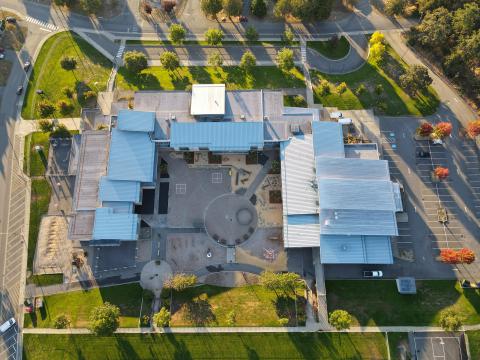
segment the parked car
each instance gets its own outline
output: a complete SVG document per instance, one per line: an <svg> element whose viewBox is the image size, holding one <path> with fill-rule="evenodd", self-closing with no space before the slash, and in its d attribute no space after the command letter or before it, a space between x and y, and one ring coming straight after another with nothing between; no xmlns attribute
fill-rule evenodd
<svg viewBox="0 0 480 360"><path fill-rule="evenodd" d="M24 69L27 73L31 65L31 62L30 61L26 61L24 64Z"/></svg>
<svg viewBox="0 0 480 360"><path fill-rule="evenodd" d="M420 158L430 158L430 153L429 151L419 150L418 150L416 154L417 157Z"/></svg>
<svg viewBox="0 0 480 360"><path fill-rule="evenodd" d="M15 19L17 18L9 16L5 18L6 22L13 24L15 24L17 20Z"/></svg>
<svg viewBox="0 0 480 360"><path fill-rule="evenodd" d="M432 141L431 139L431 144L434 145L443 145L443 140L441 139L433 139Z"/></svg>
<svg viewBox="0 0 480 360"><path fill-rule="evenodd" d="M5 58L5 54L4 53L0 53L0 59L4 59Z"/></svg>
<svg viewBox="0 0 480 360"><path fill-rule="evenodd" d="M343 116L342 112L336 111L338 112L334 112L330 113L330 118L335 119L339 119L343 117Z"/></svg>
<svg viewBox="0 0 480 360"><path fill-rule="evenodd" d="M16 93L17 95L21 95L23 91L23 86L19 86L17 89Z"/></svg>
<svg viewBox="0 0 480 360"><path fill-rule="evenodd" d="M14 318L12 317L0 326L0 333L4 333L13 326L16 322Z"/></svg>
<svg viewBox="0 0 480 360"><path fill-rule="evenodd" d="M379 270L375 271L363 271L363 277L366 278L382 278L383 276L383 272Z"/></svg>

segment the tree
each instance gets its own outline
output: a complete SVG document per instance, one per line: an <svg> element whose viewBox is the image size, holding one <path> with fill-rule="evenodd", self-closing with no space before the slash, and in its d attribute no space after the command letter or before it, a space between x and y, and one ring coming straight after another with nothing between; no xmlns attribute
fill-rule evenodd
<svg viewBox="0 0 480 360"><path fill-rule="evenodd" d="M300 277L298 274L289 272L290 273L274 273L270 271L263 271L260 276L260 284L267 289L276 292L281 291L287 294L292 292L294 293Z"/></svg>
<svg viewBox="0 0 480 360"><path fill-rule="evenodd" d="M172 43L177 44L182 43L186 36L186 29L180 24L172 24L169 29L169 38Z"/></svg>
<svg viewBox="0 0 480 360"><path fill-rule="evenodd" d="M173 71L179 68L180 64L180 62L178 56L174 52L168 51L164 51L160 56L160 60L162 67L169 71Z"/></svg>
<svg viewBox="0 0 480 360"><path fill-rule="evenodd" d="M457 253L454 249L448 248L442 248L440 252L440 258L443 263L452 264L457 264L458 262L458 258Z"/></svg>
<svg viewBox="0 0 480 360"><path fill-rule="evenodd" d="M476 120L468 123L467 130L468 135L473 138L478 137L476 136L480 135L480 120Z"/></svg>
<svg viewBox="0 0 480 360"><path fill-rule="evenodd" d="M442 139L450 135L452 131L452 124L449 122L440 122L434 126L433 136L434 134L435 138L437 138Z"/></svg>
<svg viewBox="0 0 480 360"><path fill-rule="evenodd" d="M463 248L459 250L458 250L457 254L458 262L462 264L470 264L474 262L476 257L475 258L475 254L471 249L467 248Z"/></svg>
<svg viewBox="0 0 480 360"><path fill-rule="evenodd" d="M231 17L232 16L240 16L242 12L243 4L242 5L242 0L223 0L223 9L227 16Z"/></svg>
<svg viewBox="0 0 480 360"><path fill-rule="evenodd" d="M144 53L137 51L127 51L124 55L124 61L126 69L130 72L136 74L147 68L148 64L146 56Z"/></svg>
<svg viewBox="0 0 480 360"><path fill-rule="evenodd" d="M46 119L43 119L38 122L40 129L43 133L47 133L52 131L54 127L52 122L51 121Z"/></svg>
<svg viewBox="0 0 480 360"><path fill-rule="evenodd" d="M328 0L277 0L274 8L274 12L275 16L279 17L292 16L299 19L304 20L319 20L328 18L330 14L333 2L334 1Z"/></svg>
<svg viewBox="0 0 480 360"><path fill-rule="evenodd" d="M436 177L438 177L439 180L443 180L447 178L449 176L449 172L448 168L443 167L439 166L438 166L434 169L434 173Z"/></svg>
<svg viewBox="0 0 480 360"><path fill-rule="evenodd" d="M267 13L267 6L264 0L252 0L251 5L251 13L256 16L260 18L263 18Z"/></svg>
<svg viewBox="0 0 480 360"><path fill-rule="evenodd" d="M180 274L176 274L165 282L165 287L172 289L176 291L181 291L187 288L195 285L197 281L197 277L193 274L189 274L179 273Z"/></svg>
<svg viewBox="0 0 480 360"><path fill-rule="evenodd" d="M209 45L217 45L221 43L223 39L224 35L223 31L222 31L218 29L211 28L206 31L204 35L206 40Z"/></svg>
<svg viewBox="0 0 480 360"><path fill-rule="evenodd" d="M222 9L222 0L201 0L201 8L205 15L208 16L216 17L217 13L221 11Z"/></svg>
<svg viewBox="0 0 480 360"><path fill-rule="evenodd" d="M113 334L117 329L119 325L119 321L120 309L116 306L107 302L102 305L98 306L91 311L90 318L89 330L93 333L99 336L109 336Z"/></svg>
<svg viewBox="0 0 480 360"><path fill-rule="evenodd" d="M341 95L342 94L347 90L347 84L345 82L341 82L336 88L336 90L337 94Z"/></svg>
<svg viewBox="0 0 480 360"><path fill-rule="evenodd" d="M54 327L57 329L64 329L70 326L70 321L67 317L67 316L63 314L56 316L54 323Z"/></svg>
<svg viewBox="0 0 480 360"><path fill-rule="evenodd" d="M279 289L280 285L280 280L276 273L274 273L270 271L265 271L260 274L260 284L266 288L267 289L275 292Z"/></svg>
<svg viewBox="0 0 480 360"><path fill-rule="evenodd" d="M421 23L417 28L419 32L418 40L424 45L432 48L433 49L443 50L445 48L449 47L450 41L450 37L452 33L452 16L450 12L442 6L426 14Z"/></svg>
<svg viewBox="0 0 480 360"><path fill-rule="evenodd" d="M51 138L56 138L67 139L72 137L70 136L72 136L70 132L64 124L59 124L57 125L56 125L50 135Z"/></svg>
<svg viewBox="0 0 480 360"><path fill-rule="evenodd" d="M217 67L221 67L223 64L223 58L220 53L215 52L217 53L212 53L208 58L208 63L210 66Z"/></svg>
<svg viewBox="0 0 480 360"><path fill-rule="evenodd" d="M380 42L378 42L370 46L370 55L369 55L372 61L377 64L382 62L386 51L386 48L384 44Z"/></svg>
<svg viewBox="0 0 480 360"><path fill-rule="evenodd" d="M398 16L403 15L407 4L407 0L386 0L385 2L384 9L385 13L389 16Z"/></svg>
<svg viewBox="0 0 480 360"><path fill-rule="evenodd" d="M60 100L57 104L57 108L62 115L66 115L71 113L72 112L74 108L72 104L64 100Z"/></svg>
<svg viewBox="0 0 480 360"><path fill-rule="evenodd" d="M249 72L250 72L252 68L256 66L256 58L253 53L249 50L248 50L241 56L240 66L244 71Z"/></svg>
<svg viewBox="0 0 480 360"><path fill-rule="evenodd" d="M419 65L413 65L408 67L405 73L399 77L401 86L406 90L412 94L416 94L419 91L425 91L432 82L433 81L428 72L428 70L426 67Z"/></svg>
<svg viewBox="0 0 480 360"><path fill-rule="evenodd" d="M162 307L158 313L154 314L153 319L155 326L160 327L168 327L171 320L171 315L169 311L168 311L166 307Z"/></svg>
<svg viewBox="0 0 480 360"><path fill-rule="evenodd" d="M460 41L457 47L458 53L464 56L462 58L466 64L467 63L473 66L477 66L480 62L480 29L474 32L469 36L460 37Z"/></svg>
<svg viewBox="0 0 480 360"><path fill-rule="evenodd" d="M453 27L456 33L466 35L473 33L475 30L480 28L480 5L475 2L466 2L464 7L459 9L455 11L452 21Z"/></svg>
<svg viewBox="0 0 480 360"><path fill-rule="evenodd" d="M440 315L439 323L442 328L446 331L456 331L460 329L462 325L463 321L463 319L455 310L451 309L446 309L441 312Z"/></svg>
<svg viewBox="0 0 480 360"><path fill-rule="evenodd" d="M294 67L295 66L294 59L294 55L293 50L292 50L288 48L283 48L282 50L278 51L276 58L277 65L279 69L285 72L291 71Z"/></svg>
<svg viewBox="0 0 480 360"><path fill-rule="evenodd" d="M73 98L74 92L74 90L69 87L64 87L62 90L62 92L66 97L70 99Z"/></svg>
<svg viewBox="0 0 480 360"><path fill-rule="evenodd" d="M80 0L80 5L83 10L89 14L93 14L99 11L101 6L102 5L101 0Z"/></svg>
<svg viewBox="0 0 480 360"><path fill-rule="evenodd" d="M77 62L75 58L66 56L64 58L63 56L60 62L61 67L66 70L73 70L76 68Z"/></svg>
<svg viewBox="0 0 480 360"><path fill-rule="evenodd" d="M295 36L295 35L292 30L288 29L284 32L283 37L283 39L285 43L289 44L293 43Z"/></svg>
<svg viewBox="0 0 480 360"><path fill-rule="evenodd" d="M420 126L416 129L416 134L420 136L427 137L431 135L433 131L433 126L431 123L427 122L422 122Z"/></svg>
<svg viewBox="0 0 480 360"><path fill-rule="evenodd" d="M53 115L55 111L55 107L50 101L46 100L43 100L38 103L38 109L41 117L44 118L50 117Z"/></svg>
<svg viewBox="0 0 480 360"><path fill-rule="evenodd" d="M344 330L349 329L352 322L352 318L351 316L347 311L343 310L335 310L329 314L329 323L338 330Z"/></svg>
<svg viewBox="0 0 480 360"><path fill-rule="evenodd" d="M248 26L245 32L245 35L248 41L257 41L259 36L258 32L257 31L253 26Z"/></svg>
<svg viewBox="0 0 480 360"><path fill-rule="evenodd" d="M384 36L381 32L377 31L375 31L371 36L369 41L370 45L373 45L379 43L385 43Z"/></svg>

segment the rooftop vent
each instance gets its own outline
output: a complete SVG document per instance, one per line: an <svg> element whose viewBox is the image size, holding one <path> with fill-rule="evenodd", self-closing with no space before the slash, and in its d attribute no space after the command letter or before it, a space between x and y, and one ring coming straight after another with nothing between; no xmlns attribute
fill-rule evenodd
<svg viewBox="0 0 480 360"><path fill-rule="evenodd" d="M243 114L241 114L240 118L242 119L240 120L245 120L246 118L247 117Z"/></svg>

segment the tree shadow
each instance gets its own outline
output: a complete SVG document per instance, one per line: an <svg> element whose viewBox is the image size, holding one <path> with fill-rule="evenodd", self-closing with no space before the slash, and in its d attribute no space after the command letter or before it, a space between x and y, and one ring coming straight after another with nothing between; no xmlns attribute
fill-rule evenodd
<svg viewBox="0 0 480 360"><path fill-rule="evenodd" d="M187 302L184 306L184 316L186 320L192 323L196 326L206 326L206 325L216 321L216 317L213 312L211 304L209 303L207 299L197 298Z"/></svg>

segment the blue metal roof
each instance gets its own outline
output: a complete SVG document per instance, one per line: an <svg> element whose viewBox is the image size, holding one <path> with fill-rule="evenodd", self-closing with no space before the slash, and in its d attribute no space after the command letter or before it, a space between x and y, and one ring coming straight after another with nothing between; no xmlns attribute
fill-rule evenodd
<svg viewBox="0 0 480 360"><path fill-rule="evenodd" d="M129 110L120 110L118 114L117 123L118 130L129 131L150 132L154 132L155 118L155 112L149 112Z"/></svg>
<svg viewBox="0 0 480 360"><path fill-rule="evenodd" d="M140 203L140 182L136 181L111 180L106 177L102 177L100 180L99 189L99 200L103 202L107 201L124 202L129 202Z"/></svg>
<svg viewBox="0 0 480 360"><path fill-rule="evenodd" d="M321 262L325 264L393 264L393 258L391 248L390 238L386 236L358 236L336 235L322 235L320 238L320 252Z"/></svg>
<svg viewBox="0 0 480 360"><path fill-rule="evenodd" d="M115 213L112 208L97 208L95 211L95 217L92 240L137 240L138 236L139 218L137 214Z"/></svg>
<svg viewBox="0 0 480 360"><path fill-rule="evenodd" d="M192 149L199 148L207 148L211 151L249 151L252 147L263 148L264 140L264 135L263 122L204 122L182 123L174 122L171 126L170 146L175 149L186 148Z"/></svg>
<svg viewBox="0 0 480 360"><path fill-rule="evenodd" d="M335 157L344 158L345 156L343 138L342 125L334 122L316 121L312 123L312 130L314 142L313 141L315 156Z"/></svg>
<svg viewBox="0 0 480 360"><path fill-rule="evenodd" d="M154 178L155 150L155 145L151 140L147 133L139 132L122 131L118 129L112 129L110 148L107 177L111 180L127 180L144 182L148 183L153 182Z"/></svg>

